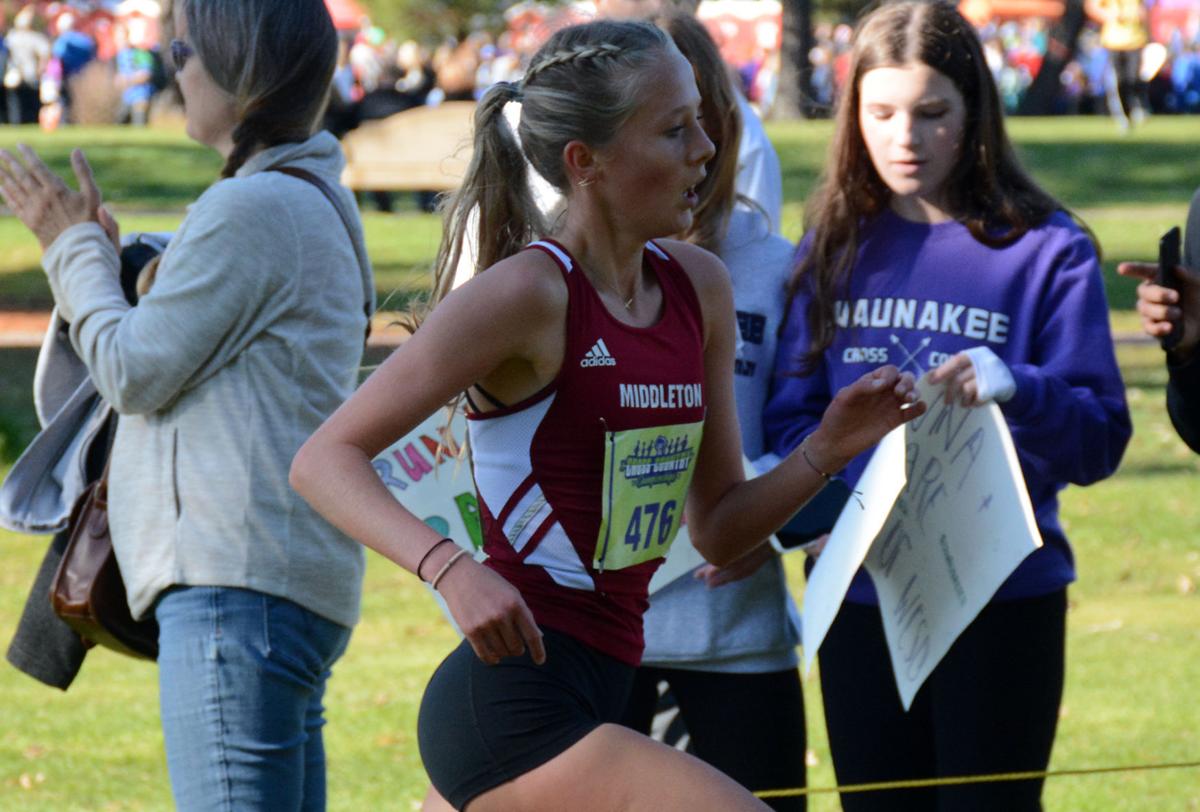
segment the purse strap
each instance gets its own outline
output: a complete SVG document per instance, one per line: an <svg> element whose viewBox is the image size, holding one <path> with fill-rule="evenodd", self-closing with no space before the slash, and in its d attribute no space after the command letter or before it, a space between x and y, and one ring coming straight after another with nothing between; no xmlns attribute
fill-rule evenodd
<svg viewBox="0 0 1200 812"><path fill-rule="evenodd" d="M104 469L100 477L97 481L96 486L92 493L91 499L97 508L107 511L107 501L109 474L112 456L111 450L105 464Z"/></svg>
<svg viewBox="0 0 1200 812"><path fill-rule="evenodd" d="M287 165L275 165L268 168L264 171L275 171L305 181L318 189L333 207L337 213L349 237L354 251L361 268L367 268L369 261L366 256L365 249L355 237L355 233L350 216L345 211L334 191L326 181L314 173L298 167ZM364 304L364 313L367 318L367 324L366 333L369 338L371 328L370 321L372 312L371 302L369 298Z"/></svg>

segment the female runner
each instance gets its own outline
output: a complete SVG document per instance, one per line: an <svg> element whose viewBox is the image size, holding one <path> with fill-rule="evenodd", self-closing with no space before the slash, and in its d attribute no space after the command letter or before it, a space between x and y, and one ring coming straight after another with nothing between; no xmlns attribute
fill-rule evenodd
<svg viewBox="0 0 1200 812"><path fill-rule="evenodd" d="M469 212L478 206L480 274L442 299L417 331L303 447L293 463L292 484L325 516L353 537L428 581L441 593L466 639L438 668L427 688L418 723L422 758L433 783L428 809L514 810L765 809L749 793L709 766L617 724L642 650L641 622L648 582L686 513L694 543L713 563L726 564L753 550L849 459L919 412L911 378L890 367L870 373L840 393L809 441L766 476L744 481L732 382L736 327L728 274L717 258L695 246L656 238L687 232L713 146L703 130L693 69L662 31L647 23L601 21L558 31L535 56L521 86L501 82L484 96L476 114L474 155L467 176L447 212L436 291L449 289ZM374 455L464 390L477 406L468 431L488 557L482 564L460 552L392 499L369 463ZM566 214L548 231L531 200L522 151L500 112L509 100L521 100L520 142L533 167L567 197Z"/></svg>

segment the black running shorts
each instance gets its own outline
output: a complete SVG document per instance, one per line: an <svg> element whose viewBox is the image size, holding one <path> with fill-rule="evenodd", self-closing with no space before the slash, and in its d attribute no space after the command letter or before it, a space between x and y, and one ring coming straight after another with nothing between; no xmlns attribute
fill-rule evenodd
<svg viewBox="0 0 1200 812"><path fill-rule="evenodd" d="M479 660L465 639L441 664L428 684L419 710L418 735L421 758L434 787L455 809L462 810L470 800L553 759L601 724L619 722L633 681L634 669L560 632L543 628L547 662L538 667L527 654L504 659L492 667Z"/></svg>

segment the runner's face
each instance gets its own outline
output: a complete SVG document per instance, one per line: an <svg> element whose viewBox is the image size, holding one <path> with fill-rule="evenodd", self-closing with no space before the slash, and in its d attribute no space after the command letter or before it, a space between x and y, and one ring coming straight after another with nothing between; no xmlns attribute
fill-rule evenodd
<svg viewBox="0 0 1200 812"><path fill-rule="evenodd" d="M714 146L704 131L700 115L700 98L691 64L674 48L666 48L652 69L653 76L646 78L642 102L611 142L597 152L598 166L597 189L613 219L643 234L646 239L684 233L691 227L694 208L698 201L695 189L705 175L705 165L714 155Z"/></svg>
<svg viewBox="0 0 1200 812"><path fill-rule="evenodd" d="M891 207L902 216L915 220L944 220L954 215L946 210L946 183L958 160L965 119L965 106L962 96L949 77L922 63L909 63L903 66L875 68L864 74L860 82L859 120L861 132L874 168L892 194Z"/></svg>

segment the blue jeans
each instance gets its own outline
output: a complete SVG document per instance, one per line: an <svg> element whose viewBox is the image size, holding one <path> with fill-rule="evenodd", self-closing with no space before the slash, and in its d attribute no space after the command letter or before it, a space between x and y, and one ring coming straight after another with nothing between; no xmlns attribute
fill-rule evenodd
<svg viewBox="0 0 1200 812"><path fill-rule="evenodd" d="M322 698L331 667L347 646L351 631L288 600L245 589L218 587L181 587L168 590L157 604L156 615L160 628L159 674L161 713L169 773L176 806L182 812L252 810L325 810L325 758L321 728L324 724Z"/></svg>

